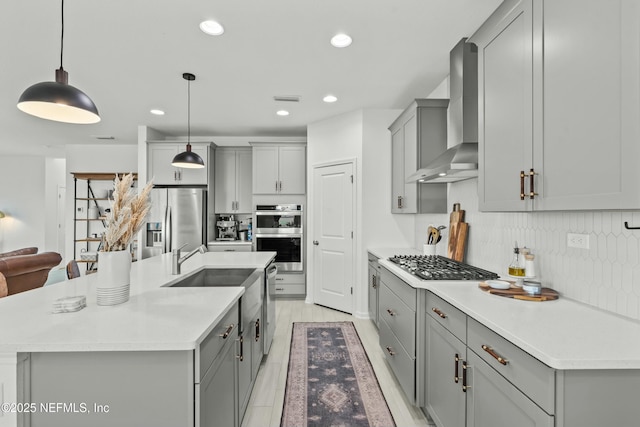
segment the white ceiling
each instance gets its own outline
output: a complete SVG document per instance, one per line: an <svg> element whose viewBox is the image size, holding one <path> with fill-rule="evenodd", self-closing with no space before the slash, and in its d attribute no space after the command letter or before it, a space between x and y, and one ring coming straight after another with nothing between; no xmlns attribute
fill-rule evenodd
<svg viewBox="0 0 640 427"><path fill-rule="evenodd" d="M194 72L196 79L191 85L191 136L245 136L305 136L307 124L360 108L405 108L413 98L427 96L448 74L448 52L460 38L471 35L502 0L118 0L66 0L65 9L64 67L69 73L69 83L87 93L97 105L103 121L93 125L73 125L47 121L26 115L15 107L24 88L41 81L53 81L60 54L60 0L1 0L0 5L0 40L2 63L0 71L0 154L61 156L65 144L136 144L138 125L147 125L172 136L187 135L187 84L181 73ZM220 37L206 36L197 25L206 18L220 21L227 31ZM339 31L352 35L354 42L349 48L335 49L328 40ZM300 95L299 104L274 102L275 95ZM338 97L338 102L326 105L321 98L330 92ZM151 108L164 109L167 115L159 117L149 114ZM292 113L287 117L278 117L275 112L284 107ZM115 137L112 141L97 141L95 135Z"/></svg>

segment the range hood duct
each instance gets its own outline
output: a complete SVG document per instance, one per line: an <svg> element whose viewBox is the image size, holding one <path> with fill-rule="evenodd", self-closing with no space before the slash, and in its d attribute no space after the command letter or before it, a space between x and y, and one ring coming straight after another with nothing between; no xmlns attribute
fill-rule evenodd
<svg viewBox="0 0 640 427"><path fill-rule="evenodd" d="M478 176L478 84L477 61L477 46L472 43L466 43L467 38L463 38L450 52L450 92L448 140L454 145L433 161L408 178L407 182L441 183L446 182L456 182Z"/></svg>

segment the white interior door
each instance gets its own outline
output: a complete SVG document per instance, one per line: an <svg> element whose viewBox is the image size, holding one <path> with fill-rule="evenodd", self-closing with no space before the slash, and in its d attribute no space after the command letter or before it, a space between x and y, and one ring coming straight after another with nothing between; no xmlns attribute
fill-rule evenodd
<svg viewBox="0 0 640 427"><path fill-rule="evenodd" d="M353 290L355 274L354 261L353 218L355 193L353 182L353 163L339 164L314 168L314 220L312 237L313 241L314 277L314 303L350 313L353 313Z"/></svg>

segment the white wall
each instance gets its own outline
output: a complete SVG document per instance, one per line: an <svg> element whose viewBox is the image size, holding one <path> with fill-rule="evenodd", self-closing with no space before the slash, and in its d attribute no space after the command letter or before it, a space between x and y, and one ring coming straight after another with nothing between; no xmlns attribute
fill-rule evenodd
<svg viewBox="0 0 640 427"><path fill-rule="evenodd" d="M74 197L74 181L72 173L77 172L137 172L138 163L137 156L138 145L122 145L111 144L103 146L91 145L66 145L66 194L67 198L66 209L66 256L63 262L68 263L73 257L73 250L74 246L73 231L75 225L73 221Z"/></svg>
<svg viewBox="0 0 640 427"><path fill-rule="evenodd" d="M308 230L307 249L308 257L307 282L308 302L313 302L313 248L312 242L313 212L313 181L314 167L324 164L355 160L356 209L355 258L356 271L354 281L354 315L358 317L367 317L367 247L411 246L415 219L411 216L390 215L390 172L391 166L388 127L402 110L358 110L308 125L307 136L307 154L308 206Z"/></svg>
<svg viewBox="0 0 640 427"><path fill-rule="evenodd" d="M0 220L0 252L8 251L25 247L36 246L41 253L46 250L45 245L45 220L47 213L45 199L45 161L44 157L26 156L2 156L0 162L0 209L8 216Z"/></svg>

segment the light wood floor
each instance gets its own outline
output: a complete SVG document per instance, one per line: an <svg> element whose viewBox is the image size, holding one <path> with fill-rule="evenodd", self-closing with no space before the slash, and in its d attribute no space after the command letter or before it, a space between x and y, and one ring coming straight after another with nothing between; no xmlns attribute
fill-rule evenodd
<svg viewBox="0 0 640 427"><path fill-rule="evenodd" d="M398 427L429 426L427 420L422 412L407 401L386 362L383 353L378 344L378 332L371 320L358 319L348 314L315 305L307 304L302 300L280 300L276 301L276 316L277 322L276 331L269 355L263 360L242 425L242 427L278 427L280 423L286 383L290 344L293 322L330 321L353 321L374 369L383 392Z"/></svg>

